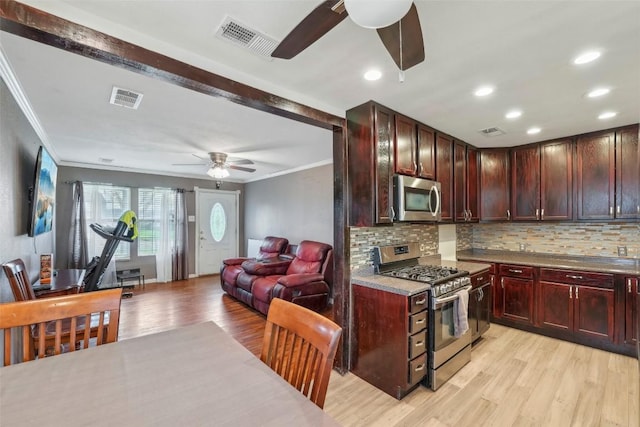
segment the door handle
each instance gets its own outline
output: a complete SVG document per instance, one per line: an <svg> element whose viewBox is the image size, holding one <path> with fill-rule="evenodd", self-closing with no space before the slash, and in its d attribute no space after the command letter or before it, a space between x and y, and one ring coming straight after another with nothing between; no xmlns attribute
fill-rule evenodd
<svg viewBox="0 0 640 427"><path fill-rule="evenodd" d="M577 275L571 275L567 274L566 277L566 278L582 280L583 278L583 276Z"/></svg>
<svg viewBox="0 0 640 427"><path fill-rule="evenodd" d="M573 286L570 286L569 289L569 296L571 300L572 298L572 290Z"/></svg>
<svg viewBox="0 0 640 427"><path fill-rule="evenodd" d="M536 209L535 215L537 220L541 219L539 217L539 209Z"/></svg>
<svg viewBox="0 0 640 427"><path fill-rule="evenodd" d="M578 293L579 289L576 285L575 294L575 299L577 300L579 298Z"/></svg>
<svg viewBox="0 0 640 427"><path fill-rule="evenodd" d="M510 220L511 218L511 214L509 209L507 209L507 219Z"/></svg>
<svg viewBox="0 0 640 427"><path fill-rule="evenodd" d="M541 218L539 219L544 220L544 208L542 208L541 211Z"/></svg>

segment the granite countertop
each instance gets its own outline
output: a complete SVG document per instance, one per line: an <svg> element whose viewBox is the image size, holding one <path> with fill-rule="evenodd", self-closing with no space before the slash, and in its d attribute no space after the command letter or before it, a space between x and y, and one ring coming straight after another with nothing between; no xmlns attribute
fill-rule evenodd
<svg viewBox="0 0 640 427"><path fill-rule="evenodd" d="M410 296L429 290L431 287L429 284L375 274L372 266L352 271L351 282L356 284L399 294ZM453 261L441 260L439 255L419 258L419 263L423 265L439 265L447 267L451 267L467 271L472 275L489 269L491 264L486 264L474 262Z"/></svg>
<svg viewBox="0 0 640 427"><path fill-rule="evenodd" d="M640 276L640 259L626 258L600 257L576 256L553 254L482 249L472 249L472 250L457 251L457 258L461 260L471 260L479 262L498 263L505 263L554 268L568 269L606 273L619 274L627 274Z"/></svg>

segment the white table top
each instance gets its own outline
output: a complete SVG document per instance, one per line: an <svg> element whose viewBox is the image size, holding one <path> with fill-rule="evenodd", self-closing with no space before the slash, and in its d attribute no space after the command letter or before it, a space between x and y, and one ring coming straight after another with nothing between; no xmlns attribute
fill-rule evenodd
<svg viewBox="0 0 640 427"><path fill-rule="evenodd" d="M333 426L340 425L276 374L214 323L208 322L169 331L118 342L62 355L0 368L0 423L3 427L18 426L99 426L198 426L202 425L231 426Z"/></svg>

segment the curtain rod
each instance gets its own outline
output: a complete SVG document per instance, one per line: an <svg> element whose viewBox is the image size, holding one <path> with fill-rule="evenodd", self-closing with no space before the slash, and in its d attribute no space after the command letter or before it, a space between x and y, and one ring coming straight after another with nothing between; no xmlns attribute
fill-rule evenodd
<svg viewBox="0 0 640 427"><path fill-rule="evenodd" d="M120 187L140 189L141 188L149 188L151 187L138 187L126 185L118 185L110 183L93 182L89 181L83 181L78 180L74 181L64 181L64 184L73 184L76 182L81 182L89 184L97 185L112 186L116 186ZM158 188L174 190L182 190L187 193L193 193L196 191L194 190L189 190L177 188L160 187L156 186L151 188L155 188L153 189Z"/></svg>

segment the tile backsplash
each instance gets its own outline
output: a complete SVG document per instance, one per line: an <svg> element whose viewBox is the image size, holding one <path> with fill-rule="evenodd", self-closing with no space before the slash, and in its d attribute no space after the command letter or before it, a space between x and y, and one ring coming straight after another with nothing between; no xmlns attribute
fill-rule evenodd
<svg viewBox="0 0 640 427"><path fill-rule="evenodd" d="M627 246L627 257L634 258L640 258L640 223L577 223L518 223L476 224L472 226L472 248L519 251L522 243L525 251L541 253L612 257L618 257L618 246ZM458 250L470 248L461 247L461 233L460 226L457 233L458 241Z"/></svg>
<svg viewBox="0 0 640 427"><path fill-rule="evenodd" d="M398 244L410 242L420 242L421 256L434 255L438 253L438 224L412 224L398 223L391 226L367 227L350 227L350 238L351 270L357 269L371 265L371 250L373 246L380 246Z"/></svg>

